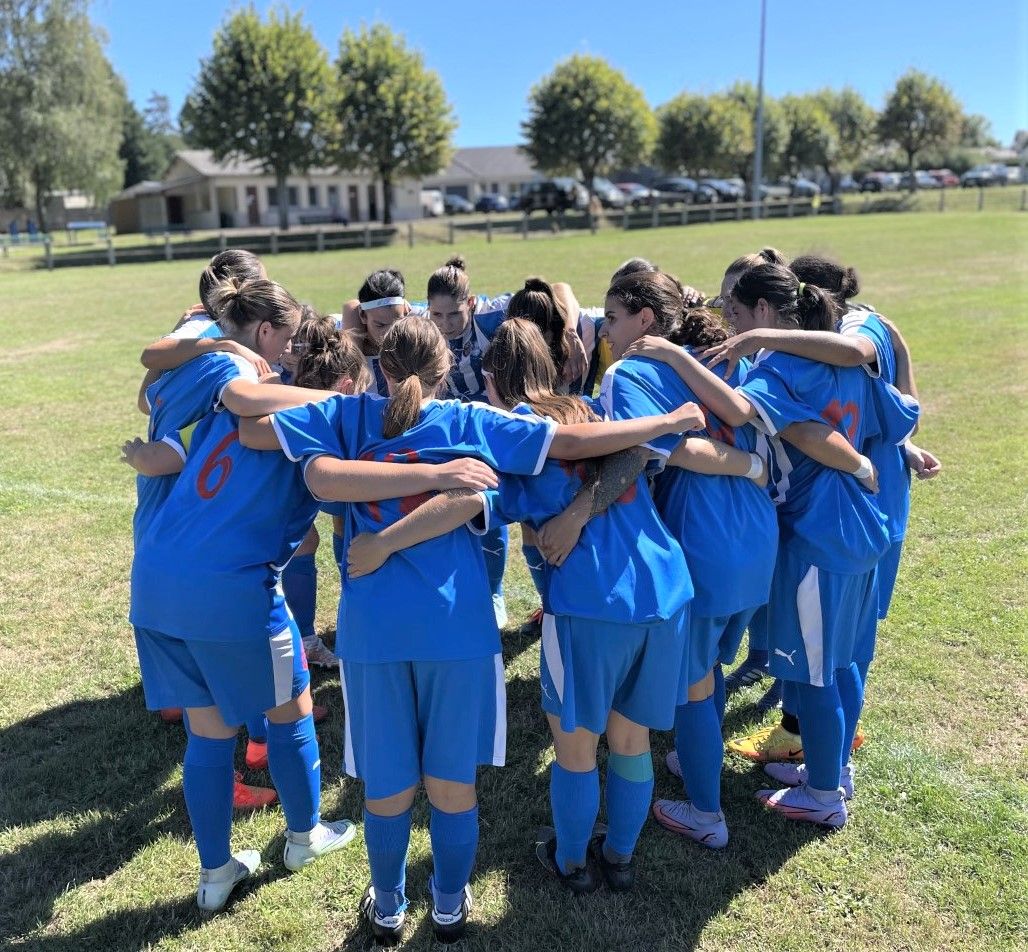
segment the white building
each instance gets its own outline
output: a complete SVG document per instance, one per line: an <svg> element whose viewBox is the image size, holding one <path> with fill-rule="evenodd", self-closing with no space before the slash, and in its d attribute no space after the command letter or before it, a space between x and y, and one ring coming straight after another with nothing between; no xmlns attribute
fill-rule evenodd
<svg viewBox="0 0 1028 952"><path fill-rule="evenodd" d="M457 148L447 168L437 175L426 178L422 184L425 189L439 189L445 194L456 194L473 202L484 193L501 194L508 198L515 195L520 195L526 185L544 178L532 165L529 157L516 146Z"/></svg>
<svg viewBox="0 0 1028 952"><path fill-rule="evenodd" d="M280 201L287 202L290 225L380 221L384 210L381 184L364 175L312 168L307 174L288 177L284 196L278 196L274 177L263 172L257 162L246 160L215 161L209 150L183 150L178 152L160 183L148 183L128 189L111 201L111 221L137 222L136 230L151 231L170 229L198 230L241 227L278 227ZM420 183L406 179L394 185L392 213L395 221L420 217Z"/></svg>

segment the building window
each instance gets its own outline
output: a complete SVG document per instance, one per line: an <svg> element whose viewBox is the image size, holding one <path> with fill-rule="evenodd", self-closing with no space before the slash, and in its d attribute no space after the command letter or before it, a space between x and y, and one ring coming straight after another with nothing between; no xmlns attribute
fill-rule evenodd
<svg viewBox="0 0 1028 952"><path fill-rule="evenodd" d="M307 189L307 200L308 206L315 207L319 205L318 194L318 187L314 185L309 185Z"/></svg>
<svg viewBox="0 0 1028 952"><path fill-rule="evenodd" d="M377 200L377 189L375 184L369 184L367 187L368 209L369 207L368 221L374 221L378 219Z"/></svg>
<svg viewBox="0 0 1028 952"><path fill-rule="evenodd" d="M491 184L491 192L494 194L498 194L500 190L500 187L498 183L495 182Z"/></svg>
<svg viewBox="0 0 1028 952"><path fill-rule="evenodd" d="M334 209L339 207L339 187L336 185L329 185L327 188L328 203L329 207Z"/></svg>
<svg viewBox="0 0 1028 952"><path fill-rule="evenodd" d="M295 186L288 186L287 190L289 207L295 208L299 206L299 189Z"/></svg>
<svg viewBox="0 0 1028 952"><path fill-rule="evenodd" d="M270 208L278 208L278 203L277 188L274 186L269 186L267 189L267 203Z"/></svg>

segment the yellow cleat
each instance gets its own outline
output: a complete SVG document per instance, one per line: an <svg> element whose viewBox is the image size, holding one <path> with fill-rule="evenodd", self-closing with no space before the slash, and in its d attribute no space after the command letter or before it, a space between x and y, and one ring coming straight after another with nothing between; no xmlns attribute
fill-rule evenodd
<svg viewBox="0 0 1028 952"><path fill-rule="evenodd" d="M762 728L747 736L730 740L727 745L728 750L745 758L762 763L803 760L803 744L800 736L785 730L778 724L772 727Z"/></svg>

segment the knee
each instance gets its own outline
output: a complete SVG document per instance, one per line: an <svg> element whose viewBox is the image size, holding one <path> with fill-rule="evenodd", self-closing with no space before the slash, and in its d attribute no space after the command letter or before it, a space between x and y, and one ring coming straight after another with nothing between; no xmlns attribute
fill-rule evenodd
<svg viewBox="0 0 1028 952"><path fill-rule="evenodd" d="M690 685L688 689L688 702L700 702L705 700L713 695L715 686L715 680L713 669L700 680Z"/></svg>
<svg viewBox="0 0 1028 952"><path fill-rule="evenodd" d="M376 816L385 817L393 817L405 813L412 808L417 787L413 786L389 797L374 799L366 799L366 808L368 812Z"/></svg>
<svg viewBox="0 0 1028 952"><path fill-rule="evenodd" d="M309 685L298 697L291 699L283 704L265 712L269 722L276 724L285 724L292 723L312 713L313 707Z"/></svg>
<svg viewBox="0 0 1028 952"><path fill-rule="evenodd" d="M316 526L312 525L307 534L296 551L294 556L301 556L313 554L316 552L320 543L320 537Z"/></svg>
<svg viewBox="0 0 1028 952"><path fill-rule="evenodd" d="M473 809L477 803L475 783L468 784L440 779L425 775L424 780L427 795L431 804L437 809L447 813L459 813Z"/></svg>
<svg viewBox="0 0 1028 952"><path fill-rule="evenodd" d="M630 757L649 753L650 749L649 731L647 727L631 721L616 712L612 712L609 717L606 731L608 749L613 753Z"/></svg>
<svg viewBox="0 0 1028 952"><path fill-rule="evenodd" d="M193 735L213 740L227 740L236 737L240 725L227 725L216 707L206 707L204 708L190 708L186 710L186 724L188 732Z"/></svg>

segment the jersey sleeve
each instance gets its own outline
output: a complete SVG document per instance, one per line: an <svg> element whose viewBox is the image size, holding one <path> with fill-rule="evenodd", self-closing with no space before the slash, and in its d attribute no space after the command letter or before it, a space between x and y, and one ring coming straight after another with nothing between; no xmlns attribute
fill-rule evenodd
<svg viewBox="0 0 1028 952"><path fill-rule="evenodd" d="M530 475L539 474L545 462L558 425L554 421L531 414L509 412L481 403L472 403L461 406L461 426L460 440L470 454L479 456L500 472Z"/></svg>
<svg viewBox="0 0 1028 952"><path fill-rule="evenodd" d="M341 435L344 431L345 397L339 396L323 401L281 411L271 415L271 422L283 452L290 460L297 462L305 458L320 455L328 455L347 459Z"/></svg>
<svg viewBox="0 0 1028 952"><path fill-rule="evenodd" d="M179 457L184 464L188 450L188 443L193 427L189 427L187 430L173 431L163 436L159 441L170 447Z"/></svg>
<svg viewBox="0 0 1028 952"><path fill-rule="evenodd" d="M883 441L897 445L904 443L913 433L919 420L920 410L918 401L912 396L903 394L894 386L882 380L875 380L873 388L873 397Z"/></svg>
<svg viewBox="0 0 1028 952"><path fill-rule="evenodd" d="M166 336L166 338L180 340L184 339L221 338L223 333L219 325L205 315L199 315L190 319Z"/></svg>
<svg viewBox="0 0 1028 952"><path fill-rule="evenodd" d="M483 316L497 314L499 319L497 325L505 318L510 301L513 296L513 292L505 292L496 296L476 296L475 316Z"/></svg>
<svg viewBox="0 0 1028 952"><path fill-rule="evenodd" d="M845 336L858 336L866 338L872 342L876 353L875 367L867 363L862 365L867 373L874 378L881 377L890 383L895 380L895 355L890 334L885 326L873 312L861 310L851 310L841 319L838 332Z"/></svg>
<svg viewBox="0 0 1028 952"><path fill-rule="evenodd" d="M222 398L226 387L237 379L257 384L259 380L256 370L252 364L240 356L235 354L224 353L219 355L215 373L220 376L215 385L215 392L214 409L220 411L223 407Z"/></svg>
<svg viewBox="0 0 1028 952"><path fill-rule="evenodd" d="M760 427L773 436L793 423L810 421L825 422L815 410L793 394L784 375L762 362L751 368L744 382L735 389L752 404L758 415Z"/></svg>
<svg viewBox="0 0 1028 952"><path fill-rule="evenodd" d="M633 373L629 362L619 361L614 364L603 377L599 399L605 417L611 420L636 419L666 412L666 408L655 400L649 389L637 375ZM682 434L666 434L643 445L657 453L664 460L668 459L681 442Z"/></svg>

